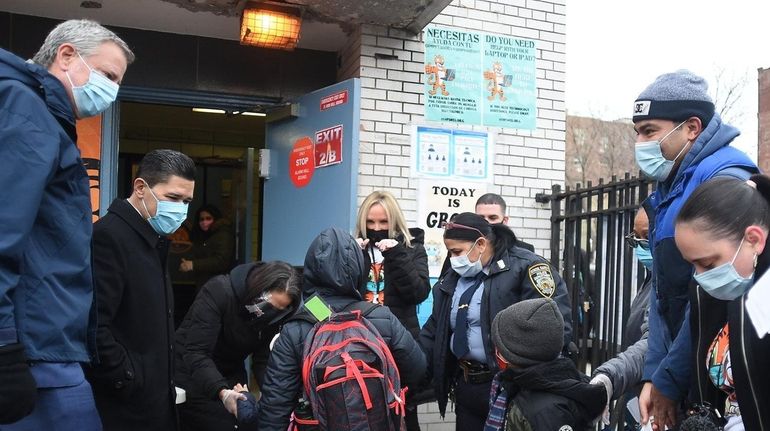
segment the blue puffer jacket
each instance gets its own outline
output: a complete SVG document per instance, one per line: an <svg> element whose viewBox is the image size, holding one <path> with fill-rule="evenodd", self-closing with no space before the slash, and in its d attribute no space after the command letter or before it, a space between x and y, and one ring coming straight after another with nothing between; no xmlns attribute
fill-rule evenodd
<svg viewBox="0 0 770 431"><path fill-rule="evenodd" d="M656 215L650 223L650 242L653 255L653 267L655 294L650 295L649 330L648 350L643 376L643 380L651 380L657 389L670 399L682 400L689 391L691 342L688 294L692 280L693 268L681 255L674 241L675 221L679 211L692 192L702 183L717 176L729 175L745 179L758 170L755 164L742 152L728 145L741 133L735 128L722 122L719 115L715 114L685 157L672 180L657 184L656 191L650 200Z"/></svg>
<svg viewBox="0 0 770 431"><path fill-rule="evenodd" d="M0 214L0 345L22 342L28 359L35 361L84 362L89 360L87 338L94 328L89 326L89 313L93 297L90 244L92 228L89 180L76 143L75 121L72 104L61 82L41 66L27 62L0 48Z"/></svg>

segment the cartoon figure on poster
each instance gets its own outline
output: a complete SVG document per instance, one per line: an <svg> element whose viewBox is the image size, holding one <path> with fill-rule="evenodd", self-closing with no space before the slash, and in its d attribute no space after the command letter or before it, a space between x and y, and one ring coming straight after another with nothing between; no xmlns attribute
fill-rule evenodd
<svg viewBox="0 0 770 431"><path fill-rule="evenodd" d="M449 96L450 93L446 90L446 81L453 81L455 74L454 69L447 69L444 64L445 62L443 55L439 54L434 56L433 64L425 64L425 71L428 76L428 84L432 86L432 89L428 91L430 95L435 95L440 87L442 96Z"/></svg>
<svg viewBox="0 0 770 431"><path fill-rule="evenodd" d="M490 93L488 100L493 101L496 95L499 95L499 101L506 101L506 98L504 94L504 87L508 87L511 86L512 80L512 75L505 75L502 63L496 61L493 65L491 70L484 71L484 79L487 80L487 89Z"/></svg>

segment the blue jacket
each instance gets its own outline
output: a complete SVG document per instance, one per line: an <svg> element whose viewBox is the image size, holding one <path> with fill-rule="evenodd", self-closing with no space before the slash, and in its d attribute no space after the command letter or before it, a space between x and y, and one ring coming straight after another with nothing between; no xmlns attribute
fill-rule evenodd
<svg viewBox="0 0 770 431"><path fill-rule="evenodd" d="M756 165L742 152L728 145L741 133L735 128L722 122L716 113L684 158L673 179L658 183L651 202L655 212L654 220L650 224L651 248L653 255L653 267L655 294L650 295L649 334L648 350L643 375L643 380L651 380L657 389L670 399L681 400L688 394L690 380L690 371L691 338L689 322L689 305L688 296L694 268L681 255L674 241L675 220L682 206L693 191L702 183L716 176L730 175L745 179L751 174L758 171Z"/></svg>
<svg viewBox="0 0 770 431"><path fill-rule="evenodd" d="M35 361L70 362L84 362L89 360L87 341L89 330L89 314L93 297L90 244L92 228L89 180L76 143L75 119L72 104L61 82L41 66L27 62L0 48L0 195L0 345L21 342L25 348L28 359Z"/></svg>

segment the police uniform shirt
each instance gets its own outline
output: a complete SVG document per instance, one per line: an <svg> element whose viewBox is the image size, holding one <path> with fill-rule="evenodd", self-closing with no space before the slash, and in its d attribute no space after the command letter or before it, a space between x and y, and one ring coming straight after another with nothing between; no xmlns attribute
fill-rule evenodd
<svg viewBox="0 0 770 431"><path fill-rule="evenodd" d="M481 327L481 303L485 284L483 281L474 293L469 305L467 314L468 330L467 332L469 352L462 359L474 360L482 363L486 363L486 359ZM473 286L477 277L460 277L457 283L452 299L450 319L450 325L452 330L452 334L450 338L450 348L453 348L457 315L460 300L464 292ZM488 275L488 269L484 268L483 272Z"/></svg>

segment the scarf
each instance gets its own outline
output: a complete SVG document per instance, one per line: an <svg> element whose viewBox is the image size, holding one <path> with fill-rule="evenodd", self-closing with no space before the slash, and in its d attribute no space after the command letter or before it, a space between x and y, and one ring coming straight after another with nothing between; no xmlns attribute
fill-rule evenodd
<svg viewBox="0 0 770 431"><path fill-rule="evenodd" d="M490 393L490 407L483 431L498 431L503 430L508 401L508 395L505 389L501 383L501 379L502 371L496 374L492 382Z"/></svg>

